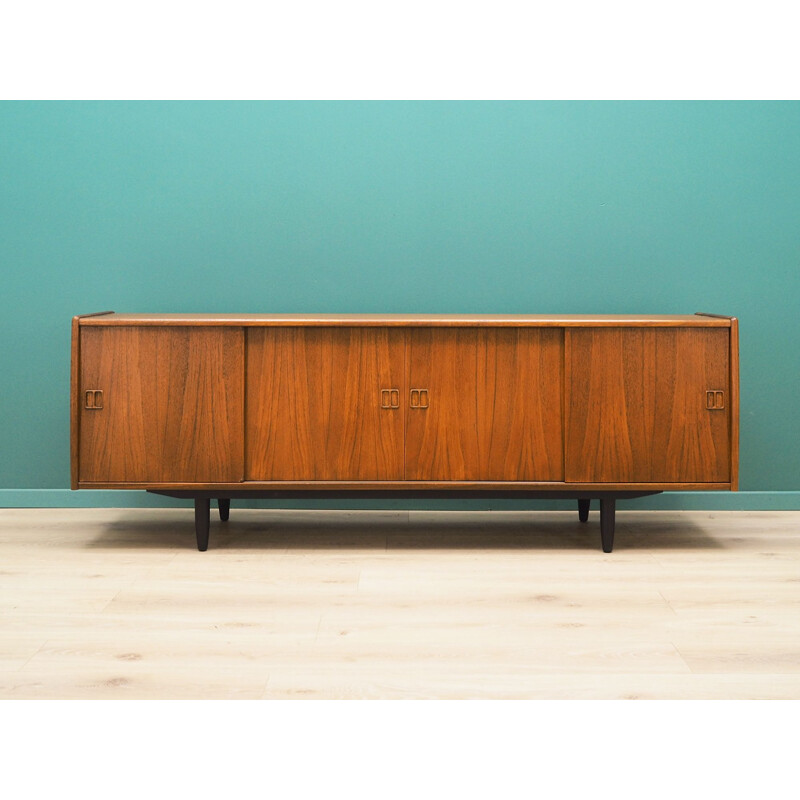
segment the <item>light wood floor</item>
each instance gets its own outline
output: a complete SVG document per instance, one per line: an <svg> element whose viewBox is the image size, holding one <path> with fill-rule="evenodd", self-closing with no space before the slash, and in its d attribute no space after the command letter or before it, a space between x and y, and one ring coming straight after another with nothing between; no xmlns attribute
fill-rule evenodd
<svg viewBox="0 0 800 800"><path fill-rule="evenodd" d="M584 526L568 512L339 512L243 510L233 507L229 524L213 521L208 553L194 549L192 510L10 509L0 511L0 698L800 698L800 512L618 512L616 552L607 556L600 551L597 511Z"/></svg>

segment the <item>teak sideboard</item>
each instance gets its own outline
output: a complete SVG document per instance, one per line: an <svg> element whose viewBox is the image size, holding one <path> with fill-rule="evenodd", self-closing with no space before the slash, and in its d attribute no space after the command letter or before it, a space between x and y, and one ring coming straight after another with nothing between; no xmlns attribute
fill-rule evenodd
<svg viewBox="0 0 800 800"><path fill-rule="evenodd" d="M139 489L194 500L197 547L208 548L211 499L218 499L220 519L228 520L231 499L253 497L527 497L576 499L580 521L587 521L591 499L599 500L602 550L612 552L616 501L671 490L736 490L738 481L738 324L735 318L706 314L679 316L423 315L259 315L121 314L106 312L73 318L71 381L71 485L73 489Z"/></svg>

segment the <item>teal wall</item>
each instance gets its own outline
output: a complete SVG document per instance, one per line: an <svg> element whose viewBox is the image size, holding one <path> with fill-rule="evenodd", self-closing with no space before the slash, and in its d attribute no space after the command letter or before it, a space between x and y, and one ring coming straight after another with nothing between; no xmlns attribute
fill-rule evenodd
<svg viewBox="0 0 800 800"><path fill-rule="evenodd" d="M748 496L686 498L695 507L798 507L800 477L800 102L766 102L102 102L0 103L0 270L2 274L0 504L140 503L140 494L69 493L68 422L69 339L71 315L98 310L204 312L430 312L685 313L704 309L741 318L741 488Z"/></svg>

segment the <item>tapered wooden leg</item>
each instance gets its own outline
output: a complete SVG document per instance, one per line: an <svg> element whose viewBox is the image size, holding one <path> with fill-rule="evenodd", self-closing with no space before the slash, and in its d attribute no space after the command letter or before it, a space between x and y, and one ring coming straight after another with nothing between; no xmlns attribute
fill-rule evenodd
<svg viewBox="0 0 800 800"><path fill-rule="evenodd" d="M608 499L604 498L600 500L600 511L602 550L606 553L612 552L613 547L615 524L615 499Z"/></svg>
<svg viewBox="0 0 800 800"><path fill-rule="evenodd" d="M219 514L221 522L228 521L229 517L230 509L230 499L226 498L219 498L218 501Z"/></svg>
<svg viewBox="0 0 800 800"><path fill-rule="evenodd" d="M578 499L579 521L582 522L587 522L589 513L591 500L589 499Z"/></svg>
<svg viewBox="0 0 800 800"><path fill-rule="evenodd" d="M207 551L209 538L210 516L210 500L207 498L195 498L194 502L195 510L195 526L198 551Z"/></svg>

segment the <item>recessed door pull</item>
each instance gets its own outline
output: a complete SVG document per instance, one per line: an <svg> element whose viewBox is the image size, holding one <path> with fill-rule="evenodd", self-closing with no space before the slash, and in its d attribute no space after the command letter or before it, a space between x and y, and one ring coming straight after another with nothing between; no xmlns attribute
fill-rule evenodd
<svg viewBox="0 0 800 800"><path fill-rule="evenodd" d="M724 401L724 392L720 390L708 390L706 393L706 408L709 410L724 410L725 406Z"/></svg>
<svg viewBox="0 0 800 800"><path fill-rule="evenodd" d="M99 410L103 408L103 391L101 390L94 389L85 391L85 409L90 410Z"/></svg>
<svg viewBox="0 0 800 800"><path fill-rule="evenodd" d="M399 393L400 395L399 389L381 389L381 409L396 409L400 407Z"/></svg>
<svg viewBox="0 0 800 800"><path fill-rule="evenodd" d="M428 389L411 389L410 394L410 407L414 409L427 409L429 406Z"/></svg>

